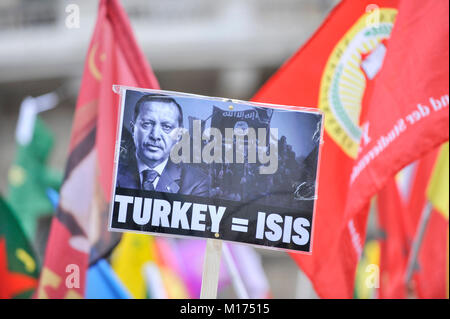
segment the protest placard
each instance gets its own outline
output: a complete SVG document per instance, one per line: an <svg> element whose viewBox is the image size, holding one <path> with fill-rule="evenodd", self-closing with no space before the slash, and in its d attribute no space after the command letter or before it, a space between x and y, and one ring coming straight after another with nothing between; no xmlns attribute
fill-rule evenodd
<svg viewBox="0 0 450 319"><path fill-rule="evenodd" d="M110 219L110 231L129 231L168 235L210 238L280 249L286 249L310 253L317 185L316 179L322 132L322 114L316 109L264 104L157 90L115 87L121 95L120 118L116 150L113 192Z"/></svg>

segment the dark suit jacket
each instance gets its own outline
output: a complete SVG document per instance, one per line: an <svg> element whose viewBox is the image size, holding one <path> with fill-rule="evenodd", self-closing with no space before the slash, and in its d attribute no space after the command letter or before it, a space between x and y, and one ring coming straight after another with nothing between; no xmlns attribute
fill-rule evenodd
<svg viewBox="0 0 450 319"><path fill-rule="evenodd" d="M185 195L209 196L210 183L208 177L203 171L188 164L175 164L169 159L160 177L155 191L170 193L177 193ZM134 189L141 189L139 172L138 171L135 155L131 153L128 160L122 159L119 161L116 186L119 187Z"/></svg>

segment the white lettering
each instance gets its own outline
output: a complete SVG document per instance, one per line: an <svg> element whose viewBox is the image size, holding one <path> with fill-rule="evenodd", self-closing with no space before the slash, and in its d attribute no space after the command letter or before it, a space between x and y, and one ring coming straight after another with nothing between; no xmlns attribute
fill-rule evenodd
<svg viewBox="0 0 450 319"><path fill-rule="evenodd" d="M127 222L126 221L127 212L128 204L133 203L133 197L129 196L121 195L116 195L115 198L115 202L119 202L119 205L118 222L123 223Z"/></svg>
<svg viewBox="0 0 450 319"><path fill-rule="evenodd" d="M191 230L201 231L205 231L205 224L201 224L200 222L204 222L205 220L206 215L201 213L207 211L207 205L201 204L193 204L192 218L191 225Z"/></svg>
<svg viewBox="0 0 450 319"><path fill-rule="evenodd" d="M144 208L142 212L141 213L142 203L142 198L136 197L134 202L133 217L134 222L139 225L144 225L148 223L150 219L151 215L152 208L151 207L152 203L152 199L145 198L144 203Z"/></svg>
<svg viewBox="0 0 450 319"><path fill-rule="evenodd" d="M278 223L282 223L283 221L282 217L280 215L276 214L269 214L267 218L267 227L272 231L269 231L265 232L265 235L268 240L273 241L277 241L281 239L282 233L282 229L280 225L278 225Z"/></svg>
<svg viewBox="0 0 450 319"><path fill-rule="evenodd" d="M173 203L173 207L171 224L171 228L179 228L180 222L181 224L181 228L183 229L190 230L189 225L186 213L190 208L192 205L192 203L184 203L182 206L180 201L174 201Z"/></svg>
<svg viewBox="0 0 450 319"><path fill-rule="evenodd" d="M300 245L304 245L308 243L309 239L309 231L303 227L310 227L310 223L307 219L299 217L301 218L296 218L294 221L294 227L293 225L294 231L299 235L296 235L292 236L292 240L295 244Z"/></svg>
<svg viewBox="0 0 450 319"><path fill-rule="evenodd" d="M225 212L226 208L221 206L216 210L216 207L212 205L208 205L211 219L211 232L215 232L214 233L219 231L219 228L220 222Z"/></svg>
<svg viewBox="0 0 450 319"><path fill-rule="evenodd" d="M154 202L153 211L152 226L157 226L170 227L168 217L170 213L171 209L170 203L168 201L159 199L155 199Z"/></svg>

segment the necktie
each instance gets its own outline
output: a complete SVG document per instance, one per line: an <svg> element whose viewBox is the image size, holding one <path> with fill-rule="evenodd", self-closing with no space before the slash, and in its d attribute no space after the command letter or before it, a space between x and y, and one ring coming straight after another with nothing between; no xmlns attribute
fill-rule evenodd
<svg viewBox="0 0 450 319"><path fill-rule="evenodd" d="M153 185L154 180L160 175L154 170L148 169L142 172L142 187L144 190L148 190L152 191L155 189Z"/></svg>

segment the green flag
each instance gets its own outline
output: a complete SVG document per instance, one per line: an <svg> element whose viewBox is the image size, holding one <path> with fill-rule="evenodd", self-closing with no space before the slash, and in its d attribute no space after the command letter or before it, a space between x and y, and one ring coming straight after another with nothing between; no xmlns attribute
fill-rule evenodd
<svg viewBox="0 0 450 319"><path fill-rule="evenodd" d="M33 137L27 145L22 145L18 144L14 162L9 171L9 186L7 200L17 217L30 241L34 242L37 228L37 223L40 216L53 214L54 208L46 193L50 189L59 189L62 178L62 174L55 172L47 167L48 158L54 142L53 134L41 119L37 115L34 127Z"/></svg>
<svg viewBox="0 0 450 319"><path fill-rule="evenodd" d="M37 280L39 273L38 265L33 250L16 218L12 212L8 204L0 197L0 299L19 298L30 298L37 284Z"/></svg>

